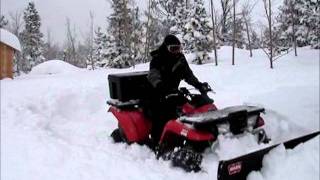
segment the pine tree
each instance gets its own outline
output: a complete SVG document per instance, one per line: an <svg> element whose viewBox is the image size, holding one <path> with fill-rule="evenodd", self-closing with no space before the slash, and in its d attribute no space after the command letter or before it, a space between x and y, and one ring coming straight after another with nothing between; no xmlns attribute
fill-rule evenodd
<svg viewBox="0 0 320 180"><path fill-rule="evenodd" d="M261 43L262 43L260 38L259 37L259 36L256 32L255 30L251 29L250 32L251 32L250 34L250 38L252 43L251 44L251 48L253 49L257 49L261 48Z"/></svg>
<svg viewBox="0 0 320 180"><path fill-rule="evenodd" d="M189 40L188 45L190 49L190 52L197 54L196 55L195 59L192 61L198 64L202 64L207 62L211 60L208 54L211 50L212 42L211 44L212 39L210 36L210 30L212 29L210 24L210 20L208 17L205 9L203 0L194 0L194 3L192 9L193 9L190 14L191 19L189 21L185 26L187 30L183 36L184 38Z"/></svg>
<svg viewBox="0 0 320 180"><path fill-rule="evenodd" d="M105 59L106 55L105 53L106 45L106 34L101 31L101 27L98 27L96 31L95 32L94 42L93 47L93 62L95 67L105 67L107 63L106 61L105 63Z"/></svg>
<svg viewBox="0 0 320 180"><path fill-rule="evenodd" d="M133 23L132 21L133 26L133 30L131 36L131 52L134 62L142 62L143 58L143 46L144 44L142 39L143 35L143 24L140 19L140 12L138 7L137 7L131 12L133 19Z"/></svg>
<svg viewBox="0 0 320 180"><path fill-rule="evenodd" d="M24 59L28 64L27 70L31 70L32 67L44 61L44 58L42 54L43 48L43 41L42 39L43 35L40 31L41 22L40 21L40 17L37 10L36 10L34 2L29 2L27 7L24 12L24 17L25 25L24 29L21 34L22 50L23 57Z"/></svg>
<svg viewBox="0 0 320 180"><path fill-rule="evenodd" d="M162 19L157 16L155 12L157 11L156 6L152 5L150 5L149 10L150 11L146 12L145 13L148 18L147 22L144 22L144 27L146 27L145 32L145 37L146 35L145 41L145 45L146 45L144 54L144 62L146 62L150 60L150 52L157 48L162 42L163 39L167 33L166 32L167 28L168 27L164 26Z"/></svg>
<svg viewBox="0 0 320 180"><path fill-rule="evenodd" d="M304 5L305 5L302 10L303 10L303 15L301 21L301 22L306 28L308 33L306 38L309 44L313 48L320 49L320 5L320 1L318 0L304 0ZM301 1L303 0L298 0Z"/></svg>
<svg viewBox="0 0 320 180"><path fill-rule="evenodd" d="M170 31L172 35L173 34L177 35L177 36L182 42L183 48L184 46L184 51L188 53L191 52L194 48L191 42L195 40L194 39L191 31L193 30L189 23L191 19L194 14L194 5L193 3L189 3L188 0L182 0L176 7L176 12L175 16L176 22L175 26L171 27Z"/></svg>
<svg viewBox="0 0 320 180"><path fill-rule="evenodd" d="M144 60L145 62L150 60L150 52L154 50L159 47L159 46L162 42L164 37L168 34L170 33L170 28L175 25L176 21L175 15L176 9L176 4L180 2L182 0L176 1L178 0L149 0L148 9L149 10L145 12L145 14L147 18L147 22L144 23L146 28L145 31L146 40L145 41L145 46L146 44L145 51Z"/></svg>
<svg viewBox="0 0 320 180"><path fill-rule="evenodd" d="M114 56L110 57L108 65L116 68L122 68L132 66L134 63L134 59L132 58L131 43L131 36L133 28L132 22L132 18L130 15L131 10L128 7L128 0L111 0L111 6L114 12L108 17L109 23L108 32L111 37L112 41L108 45L112 45L113 49L112 49Z"/></svg>
<svg viewBox="0 0 320 180"><path fill-rule="evenodd" d="M292 45L294 40L296 40L298 48L299 47L310 45L314 48L319 48L319 34L320 14L319 9L320 11L320 1L310 0L285 0L283 4L280 8L280 13L277 19L278 25L277 29L280 33L279 41L278 42L280 46L284 46L288 47Z"/></svg>
<svg viewBox="0 0 320 180"><path fill-rule="evenodd" d="M0 20L0 28L4 28L8 23L8 19L7 21L4 15L1 15Z"/></svg>
<svg viewBox="0 0 320 180"><path fill-rule="evenodd" d="M278 24L279 24L277 28L280 32L279 42L278 42L280 46L285 47L290 47L294 42L296 38L298 42L296 42L298 46L305 46L307 43L305 38L303 38L305 35L305 31L304 27L300 24L299 16L303 15L299 7L301 7L301 2L303 1L289 0L285 0L283 4L279 9L280 9L280 13L278 17L277 18Z"/></svg>

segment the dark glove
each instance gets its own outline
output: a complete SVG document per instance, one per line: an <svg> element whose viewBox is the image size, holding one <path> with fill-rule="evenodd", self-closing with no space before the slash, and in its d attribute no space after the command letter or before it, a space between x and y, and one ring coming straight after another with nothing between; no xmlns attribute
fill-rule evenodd
<svg viewBox="0 0 320 180"><path fill-rule="evenodd" d="M197 86L199 87L196 87L200 92L202 94L206 93L210 91L212 91L212 90L208 83L206 82L202 83L201 83Z"/></svg>

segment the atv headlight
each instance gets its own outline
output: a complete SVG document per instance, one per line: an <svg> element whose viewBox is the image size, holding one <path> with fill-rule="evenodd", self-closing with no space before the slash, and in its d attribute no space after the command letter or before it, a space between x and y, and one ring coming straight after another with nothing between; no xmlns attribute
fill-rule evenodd
<svg viewBox="0 0 320 180"><path fill-rule="evenodd" d="M249 116L247 120L247 129L250 131L252 131L254 128L257 122L257 120L258 116L256 115L252 115L254 116Z"/></svg>
<svg viewBox="0 0 320 180"><path fill-rule="evenodd" d="M255 115L248 117L248 118L247 122L248 126L255 126L256 124L256 123L258 116L256 115Z"/></svg>

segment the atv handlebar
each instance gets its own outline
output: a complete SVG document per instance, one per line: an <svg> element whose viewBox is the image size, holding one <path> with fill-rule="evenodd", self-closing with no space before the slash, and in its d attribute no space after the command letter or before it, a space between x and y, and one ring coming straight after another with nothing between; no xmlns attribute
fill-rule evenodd
<svg viewBox="0 0 320 180"><path fill-rule="evenodd" d="M187 97L193 98L191 97L195 94L190 93L190 91L188 91L193 89L188 89L185 87L180 87L176 92L169 94L165 96L165 99L167 99L180 96ZM198 90L201 94L201 95L206 97L209 98L207 94L209 92L211 92L215 94L215 93L212 89L210 85L206 83L207 87L207 90L205 92L201 92Z"/></svg>

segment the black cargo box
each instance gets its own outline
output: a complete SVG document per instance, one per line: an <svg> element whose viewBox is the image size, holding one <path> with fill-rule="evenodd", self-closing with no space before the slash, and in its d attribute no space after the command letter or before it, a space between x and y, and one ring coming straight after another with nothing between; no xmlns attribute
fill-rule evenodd
<svg viewBox="0 0 320 180"><path fill-rule="evenodd" d="M140 72L134 72L126 73L114 74L110 74L108 77L109 84L110 98L114 99L118 99L120 101L124 102L126 101L140 99L146 96L149 92L151 86L147 79L147 77L148 71L144 71Z"/></svg>

